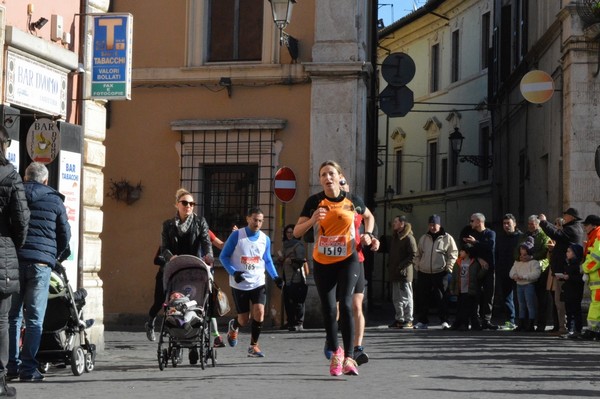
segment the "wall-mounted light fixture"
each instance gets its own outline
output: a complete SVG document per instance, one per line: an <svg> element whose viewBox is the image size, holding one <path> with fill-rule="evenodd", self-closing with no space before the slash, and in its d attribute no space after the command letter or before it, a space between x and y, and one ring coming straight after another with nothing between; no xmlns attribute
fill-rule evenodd
<svg viewBox="0 0 600 399"><path fill-rule="evenodd" d="M280 45L283 45L284 39L283 34L283 30L290 22L291 17L292 13L293 4L295 4L297 0L268 0L271 4L272 13L273 17L273 21L279 30L280 34Z"/></svg>
<svg viewBox="0 0 600 399"><path fill-rule="evenodd" d="M465 138L459 130L458 127L455 127L453 132L449 136L450 144L453 152L457 155L457 159L461 162L467 162L479 167L486 168L491 168L493 165L493 160L491 156L473 155L459 155L462 149L462 145Z"/></svg>
<svg viewBox="0 0 600 399"><path fill-rule="evenodd" d="M37 21L30 23L30 30L38 30L45 26L48 21L49 20L43 17L40 17Z"/></svg>
<svg viewBox="0 0 600 399"><path fill-rule="evenodd" d="M282 30L290 23L293 5L297 0L270 0L273 18L275 24L279 30L280 36L280 46L285 45L294 63L297 61L299 53L299 42L297 39Z"/></svg>

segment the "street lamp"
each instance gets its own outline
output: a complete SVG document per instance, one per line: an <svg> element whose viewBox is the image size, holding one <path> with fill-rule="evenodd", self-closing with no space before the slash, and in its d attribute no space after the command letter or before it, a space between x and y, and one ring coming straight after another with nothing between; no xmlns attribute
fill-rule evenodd
<svg viewBox="0 0 600 399"><path fill-rule="evenodd" d="M296 3L296 0L270 0L273 18L275 24L279 30L280 34L280 45L282 45L284 40L283 34L283 30L290 22L292 12L293 4Z"/></svg>
<svg viewBox="0 0 600 399"><path fill-rule="evenodd" d="M451 145L452 149L457 155L461 152L463 140L464 140L464 137L459 130L458 127L455 127L453 132L450 134L449 138Z"/></svg>
<svg viewBox="0 0 600 399"><path fill-rule="evenodd" d="M462 145L465 138L461 133L457 127L455 127L453 132L449 136L451 147L457 158L461 162L467 162L479 167L484 168L491 168L493 165L493 160L491 156L473 155L459 155L462 149Z"/></svg>

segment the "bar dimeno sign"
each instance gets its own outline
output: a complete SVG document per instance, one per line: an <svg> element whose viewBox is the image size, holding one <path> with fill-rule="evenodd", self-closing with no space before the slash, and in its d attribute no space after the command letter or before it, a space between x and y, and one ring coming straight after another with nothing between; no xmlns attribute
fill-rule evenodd
<svg viewBox="0 0 600 399"><path fill-rule="evenodd" d="M132 38L132 28L133 18L131 14L108 14L93 14L93 45L91 91L91 98L118 100L123 99L131 99Z"/></svg>

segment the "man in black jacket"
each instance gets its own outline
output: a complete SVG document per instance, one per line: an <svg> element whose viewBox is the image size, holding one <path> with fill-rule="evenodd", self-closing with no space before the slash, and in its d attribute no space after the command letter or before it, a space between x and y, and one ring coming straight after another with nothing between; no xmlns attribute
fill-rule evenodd
<svg viewBox="0 0 600 399"><path fill-rule="evenodd" d="M6 378L9 350L8 314L11 304L11 295L19 290L19 269L16 249L22 246L26 238L30 216L21 178L11 163L7 159L5 155L7 149L10 145L10 139L5 128L0 125L0 397L17 397L15 388L6 386Z"/></svg>
<svg viewBox="0 0 600 399"><path fill-rule="evenodd" d="M48 186L48 171L44 164L37 162L32 162L25 171L25 193L31 214L27 238L22 248L18 249L20 291L13 294L12 305L9 314L9 331L10 335L8 373L8 378L14 378L18 376L20 381L41 382L45 377L37 370L38 363L36 356L40 344L48 297L51 270L58 266L56 261L67 250L71 234L64 202L64 196L54 189ZM20 332L23 315L23 307L27 308L24 316L26 329L21 350L19 350Z"/></svg>
<svg viewBox="0 0 600 399"><path fill-rule="evenodd" d="M481 213L473 213L470 218L470 230L463 230L464 236L461 232L461 238L463 243L467 243L473 245L473 254L479 261L483 269L487 269L482 285L482 293L479 306L479 313L481 320L481 325L482 329L497 330L499 327L491 322L492 316L495 286L495 255L496 233L485 226L486 217Z"/></svg>

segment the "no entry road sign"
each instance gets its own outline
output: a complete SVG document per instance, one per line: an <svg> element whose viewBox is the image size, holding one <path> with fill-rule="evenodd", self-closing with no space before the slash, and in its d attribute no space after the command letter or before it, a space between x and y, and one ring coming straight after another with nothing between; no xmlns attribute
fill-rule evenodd
<svg viewBox="0 0 600 399"><path fill-rule="evenodd" d="M534 70L527 73L522 79L520 85L520 89L523 96L526 100L532 103L537 104L545 103L547 101L551 98L554 92L554 82L551 76L546 72L539 70Z"/></svg>
<svg viewBox="0 0 600 399"><path fill-rule="evenodd" d="M294 198L296 191L296 178L294 173L291 168L286 167L282 167L277 171L275 175L274 186L274 192L277 198L281 201L285 203L290 202Z"/></svg>

